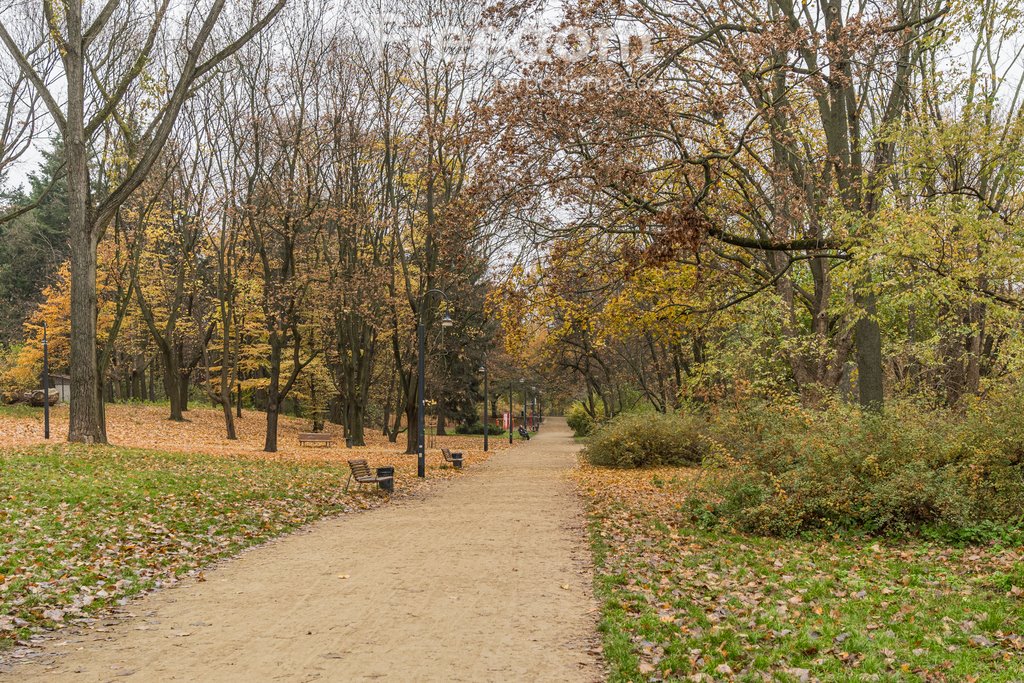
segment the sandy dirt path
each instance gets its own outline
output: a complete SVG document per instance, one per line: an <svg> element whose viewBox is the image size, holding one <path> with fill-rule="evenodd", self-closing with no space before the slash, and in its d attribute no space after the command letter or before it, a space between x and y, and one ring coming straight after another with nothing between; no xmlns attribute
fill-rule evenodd
<svg viewBox="0 0 1024 683"><path fill-rule="evenodd" d="M565 475L572 466L577 448L563 422L552 420L530 443L501 453L450 482L443 482L423 499L401 501L375 511L321 522L298 534L274 541L207 572L203 582L192 581L134 602L128 608L135 616L112 626L107 633L86 632L54 645L55 654L18 667L1 678L22 681L346 681L375 679L405 681L596 681L604 676L594 654L596 609L590 594L591 578L582 511Z"/></svg>

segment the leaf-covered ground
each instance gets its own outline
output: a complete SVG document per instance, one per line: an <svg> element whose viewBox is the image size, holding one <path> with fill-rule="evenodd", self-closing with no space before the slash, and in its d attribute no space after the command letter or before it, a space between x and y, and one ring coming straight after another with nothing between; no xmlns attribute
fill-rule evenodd
<svg viewBox="0 0 1024 683"><path fill-rule="evenodd" d="M350 450L345 448L341 427L328 423L326 430L339 438L333 447L301 447L298 442L298 433L310 430L310 421L282 415L279 426L278 453L268 454L263 452L266 421L263 413L246 410L243 418L236 422L238 440L230 441L225 438L222 412L214 409L198 406L186 412L186 422L174 422L166 419L169 411L165 404L107 404L106 409L109 442L117 446L233 457L244 457L288 461L345 463L346 458L367 458L372 466L390 465L398 468L399 485L406 474L415 475L415 459L404 454L406 435L403 431L393 444L377 430L368 428L365 435L367 445ZM23 406L0 406L0 448L43 445L43 409ZM427 434L428 469L433 476L450 476L454 474L444 466L439 449L444 446L464 453L467 466L485 459L480 436L435 436ZM53 443L63 442L67 436L68 410L65 405L53 409L52 427ZM507 439L490 438L491 451L508 447ZM399 489L406 490L416 482L408 480Z"/></svg>
<svg viewBox="0 0 1024 683"><path fill-rule="evenodd" d="M49 628L88 621L91 614L150 587L173 582L178 575L325 515L372 505L380 496L342 496L348 468L327 464L305 464L222 458L119 448L90 448L63 445L2 451L0 461L0 648Z"/></svg>
<svg viewBox="0 0 1024 683"><path fill-rule="evenodd" d="M299 448L296 437L309 424L297 419L283 419L279 454L262 454L262 415L250 412L240 424L241 439L232 443L223 438L219 412L207 409L189 410L189 423L168 422L161 406L108 406L109 437L116 446L93 448L59 442L66 427L66 409L55 410L54 443L42 446L41 410L0 410L0 656L14 644L38 640L44 632L100 618L106 608L123 604L140 591L175 582L182 574L324 516L373 506L388 500L372 488L344 495L348 457L368 458L371 467L390 465L396 467L396 496L410 495L436 479L459 475L445 464L436 448L446 445L465 452L467 467L486 458L477 437L435 437L428 452L428 477L425 483L415 477L415 458L402 453L404 434L395 445L377 434L368 435L369 446L350 450L343 446ZM507 442L493 441L492 450L507 447Z"/></svg>
<svg viewBox="0 0 1024 683"><path fill-rule="evenodd" d="M884 541L869 538L782 540L703 530L687 500L698 487L709 488L692 469L672 468L627 471L600 469L581 462L577 485L589 504L606 656L615 681L661 680L1024 681L1024 549L1017 547L952 548L916 540Z"/></svg>

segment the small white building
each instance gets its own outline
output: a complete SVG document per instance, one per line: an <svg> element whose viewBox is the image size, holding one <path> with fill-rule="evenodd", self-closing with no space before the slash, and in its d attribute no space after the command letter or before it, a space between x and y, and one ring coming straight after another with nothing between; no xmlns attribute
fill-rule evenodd
<svg viewBox="0 0 1024 683"><path fill-rule="evenodd" d="M59 402L64 403L69 403L71 392L71 380L69 375L52 374L49 376L50 384L50 389L56 389L59 393Z"/></svg>

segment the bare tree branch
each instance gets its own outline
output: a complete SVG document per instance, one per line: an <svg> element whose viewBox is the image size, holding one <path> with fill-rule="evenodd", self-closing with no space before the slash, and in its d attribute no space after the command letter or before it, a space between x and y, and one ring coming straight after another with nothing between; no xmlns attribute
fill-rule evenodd
<svg viewBox="0 0 1024 683"><path fill-rule="evenodd" d="M59 105L42 78L21 51L9 33L3 21L0 21L0 39L16 62L20 70L31 83L45 103L59 130L64 133L67 126L67 121Z"/></svg>

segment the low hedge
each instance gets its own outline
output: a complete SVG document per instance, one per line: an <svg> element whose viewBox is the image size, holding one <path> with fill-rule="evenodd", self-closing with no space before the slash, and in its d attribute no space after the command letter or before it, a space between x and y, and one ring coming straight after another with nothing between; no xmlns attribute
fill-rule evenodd
<svg viewBox="0 0 1024 683"><path fill-rule="evenodd" d="M456 434L461 435L484 435L484 425L480 422L472 424L458 424L455 430ZM487 434L491 436L503 435L507 432L503 429L494 425L488 425Z"/></svg>
<svg viewBox="0 0 1024 683"><path fill-rule="evenodd" d="M743 531L774 535L792 535L809 530L855 529L872 533L901 533L934 529L968 531L975 528L1018 527L1024 514L1024 428L1019 417L1024 411L1024 402L1018 397L981 401L964 414L908 402L891 401L882 413L862 413L857 407L838 403L818 411L777 403L750 403L740 409L716 414L706 424L707 435L716 445L716 455L707 462L718 484L712 509L724 520Z"/></svg>
<svg viewBox="0 0 1024 683"><path fill-rule="evenodd" d="M593 436L585 451L586 456L592 464L611 467L632 468L673 465L698 465L708 451L707 440L701 435L701 419L692 416L651 414L627 414L616 417L600 428Z"/></svg>

